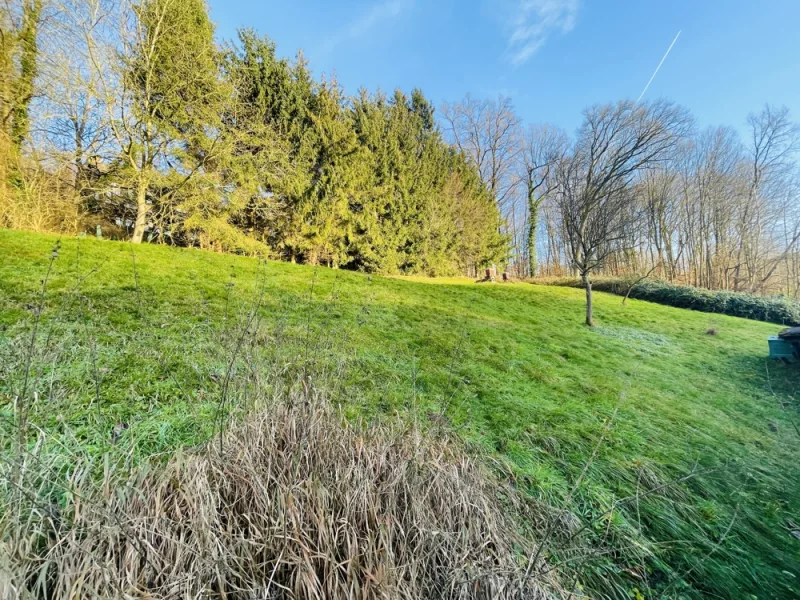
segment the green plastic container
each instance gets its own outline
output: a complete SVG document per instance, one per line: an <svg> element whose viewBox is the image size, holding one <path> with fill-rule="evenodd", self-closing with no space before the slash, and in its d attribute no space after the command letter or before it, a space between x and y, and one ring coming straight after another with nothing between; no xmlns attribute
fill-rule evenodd
<svg viewBox="0 0 800 600"><path fill-rule="evenodd" d="M797 351L794 346L785 340L777 336L768 337L769 351L769 357L776 360L790 361L797 359Z"/></svg>

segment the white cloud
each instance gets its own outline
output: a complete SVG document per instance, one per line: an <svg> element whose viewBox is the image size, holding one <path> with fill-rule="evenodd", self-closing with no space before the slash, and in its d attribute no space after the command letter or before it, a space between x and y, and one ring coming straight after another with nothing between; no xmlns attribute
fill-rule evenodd
<svg viewBox="0 0 800 600"><path fill-rule="evenodd" d="M376 26L385 21L389 21L398 17L413 7L413 0L384 0L375 4L359 15L345 27L326 41L325 46L326 51L331 51L341 44L365 35Z"/></svg>
<svg viewBox="0 0 800 600"><path fill-rule="evenodd" d="M524 63L535 54L553 32L567 33L575 27L580 0L519 0L517 7L508 24L510 33L507 51L510 62L515 65L520 65Z"/></svg>

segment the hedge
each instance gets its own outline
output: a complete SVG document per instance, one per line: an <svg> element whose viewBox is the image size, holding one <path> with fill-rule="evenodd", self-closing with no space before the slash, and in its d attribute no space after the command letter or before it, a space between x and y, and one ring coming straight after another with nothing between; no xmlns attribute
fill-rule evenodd
<svg viewBox="0 0 800 600"><path fill-rule="evenodd" d="M790 326L800 325L800 301L782 296L758 296L741 292L715 291L678 285L656 280L644 280L632 289L629 297L671 306L705 312L722 314ZM628 288L629 282L621 279L603 279L592 282L592 290L624 295ZM584 287L579 279L568 278L551 280L541 283L573 287Z"/></svg>

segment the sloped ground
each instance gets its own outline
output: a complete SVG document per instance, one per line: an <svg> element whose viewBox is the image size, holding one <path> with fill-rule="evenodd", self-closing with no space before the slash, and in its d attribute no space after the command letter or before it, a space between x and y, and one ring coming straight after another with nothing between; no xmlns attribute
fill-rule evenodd
<svg viewBox="0 0 800 600"><path fill-rule="evenodd" d="M29 422L48 435L49 444L91 456L132 451L131 460L199 443L213 435L219 415L246 409L246 401L224 406L231 373L246 373L254 347L271 356L272 376L303 380L323 378L347 413L371 420L395 412L456 433L515 487L545 505L567 507L545 552L553 564L578 571L580 584L597 595L618 598L649 597L798 598L800 542L792 532L800 518L800 435L797 431L800 372L796 368L766 363L766 338L777 326L672 308L597 294L597 329L582 327L582 291L563 288L386 278L169 248L72 239L62 239L57 259L50 259L56 237L0 231L0 386L6 451L14 446L15 397L31 397ZM261 331L252 345L240 332ZM235 398L247 399L247 385L240 385ZM52 264L43 296L41 283Z"/></svg>

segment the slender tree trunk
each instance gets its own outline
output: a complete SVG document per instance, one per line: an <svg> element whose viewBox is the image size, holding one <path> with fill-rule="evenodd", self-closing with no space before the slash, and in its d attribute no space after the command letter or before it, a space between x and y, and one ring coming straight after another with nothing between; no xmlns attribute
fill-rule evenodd
<svg viewBox="0 0 800 600"><path fill-rule="evenodd" d="M535 200L529 197L529 213L528 244L528 260L530 276L534 278L537 274L537 253L536 236L538 227L539 215L539 203Z"/></svg>
<svg viewBox="0 0 800 600"><path fill-rule="evenodd" d="M585 324L590 327L594 327L593 314L593 308L592 287L588 272L581 275L586 294L586 319Z"/></svg>
<svg viewBox="0 0 800 600"><path fill-rule="evenodd" d="M146 199L147 185L143 182L138 185L136 199L137 207L137 211L133 234L131 240L132 243L140 244L143 240L146 224L146 220L148 209Z"/></svg>

